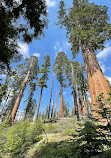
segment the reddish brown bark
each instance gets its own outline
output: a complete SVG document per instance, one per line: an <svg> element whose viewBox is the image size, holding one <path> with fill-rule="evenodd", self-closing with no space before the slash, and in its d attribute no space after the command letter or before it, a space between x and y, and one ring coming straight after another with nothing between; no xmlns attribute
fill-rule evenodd
<svg viewBox="0 0 111 158"><path fill-rule="evenodd" d="M86 107L83 96L81 95L79 95L79 113L85 115L87 114L87 110Z"/></svg>
<svg viewBox="0 0 111 158"><path fill-rule="evenodd" d="M21 98L22 100L24 90L25 90L28 79L30 72L29 70L24 80L22 89L21 90L14 105L11 115L10 119L9 123L10 121L10 124L11 126L14 120L18 109L20 104Z"/></svg>
<svg viewBox="0 0 111 158"><path fill-rule="evenodd" d="M85 47L85 45L82 49L82 53L85 65L88 81L90 94L91 96L92 106L92 110L96 110L95 111L98 109L96 105L95 107L94 105L96 102L96 97L101 93L103 93L105 98L107 98L107 91L110 90L110 89L106 80L99 65L98 61L94 52L92 48L91 50L91 47ZM95 112L93 112L93 115L96 116Z"/></svg>
<svg viewBox="0 0 111 158"><path fill-rule="evenodd" d="M63 95L62 90L62 86L61 84L60 91L60 118L63 118L64 117L63 106Z"/></svg>

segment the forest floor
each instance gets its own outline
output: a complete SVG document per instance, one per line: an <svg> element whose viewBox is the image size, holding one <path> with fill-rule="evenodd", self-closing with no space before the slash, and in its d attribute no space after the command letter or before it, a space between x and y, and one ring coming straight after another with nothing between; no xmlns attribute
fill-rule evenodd
<svg viewBox="0 0 111 158"><path fill-rule="evenodd" d="M71 153L71 148L73 145L74 133L76 133L77 125L77 123L76 118L68 118L64 119L58 120L57 121L56 123L45 123L45 133L41 135L41 141L40 141L32 146L31 147L26 156L26 158L69 158Z"/></svg>

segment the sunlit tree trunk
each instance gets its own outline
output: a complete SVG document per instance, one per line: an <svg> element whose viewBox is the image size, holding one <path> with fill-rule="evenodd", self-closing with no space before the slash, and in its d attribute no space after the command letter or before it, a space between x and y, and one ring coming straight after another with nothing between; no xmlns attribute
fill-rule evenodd
<svg viewBox="0 0 111 158"><path fill-rule="evenodd" d="M60 87L60 118L63 118L64 117L63 106L63 98L62 85Z"/></svg>
<svg viewBox="0 0 111 158"><path fill-rule="evenodd" d="M89 49L92 48L87 46L88 47L83 46L82 49L82 53L85 65L88 81L90 94L92 103L92 110L96 110L95 111L98 109L96 105L95 107L94 105L96 102L96 97L101 93L103 93L105 98L107 97L107 91L110 89L106 80L99 65L98 61L94 52L93 49ZM93 112L93 115L96 116L96 114L97 113Z"/></svg>
<svg viewBox="0 0 111 158"><path fill-rule="evenodd" d="M13 108L10 119L9 123L10 121L10 124L12 124L14 120L18 109L20 104L21 98L22 100L24 90L25 90L28 79L30 73L30 69L27 73L26 77L25 77L21 91L20 91L16 101Z"/></svg>
<svg viewBox="0 0 111 158"><path fill-rule="evenodd" d="M43 88L43 86L41 89L40 96L37 109L36 119L38 119L40 106L42 96Z"/></svg>

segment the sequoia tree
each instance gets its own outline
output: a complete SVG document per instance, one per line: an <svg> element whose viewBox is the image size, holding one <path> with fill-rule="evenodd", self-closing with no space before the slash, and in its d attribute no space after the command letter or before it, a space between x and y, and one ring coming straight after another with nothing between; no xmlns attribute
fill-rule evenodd
<svg viewBox="0 0 111 158"><path fill-rule="evenodd" d="M88 80L89 88L90 93L92 102L92 109L95 110L97 109L97 106L93 106L96 100L96 95L97 97L100 93L104 93L104 96L107 97L107 92L109 89L109 87L100 67L95 54L95 50L102 49L104 48L104 45L103 45L105 41L110 39L111 37L111 24L108 23L109 17L107 13L108 9L106 6L99 6L93 3L89 3L89 1L87 0L73 0L73 6L69 9L68 7L68 11L65 7L64 1L60 1L60 9L58 12L58 18L59 20L57 24L60 24L62 28L64 25L67 31L67 36L69 36L69 41L72 45L72 53L74 58L79 52L80 50L81 49L85 65Z"/></svg>
<svg viewBox="0 0 111 158"><path fill-rule="evenodd" d="M59 52L59 54L58 52L53 66L53 70L56 74L58 82L59 80L60 86L60 116L61 118L64 117L63 108L63 92L62 88L67 86L66 85L64 82L66 78L65 75L66 64L67 66L69 62L69 60L65 54L64 52Z"/></svg>

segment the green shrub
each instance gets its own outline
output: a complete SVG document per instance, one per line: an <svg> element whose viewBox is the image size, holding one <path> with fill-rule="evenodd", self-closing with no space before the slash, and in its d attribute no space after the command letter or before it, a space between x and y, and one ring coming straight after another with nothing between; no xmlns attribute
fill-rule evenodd
<svg viewBox="0 0 111 158"><path fill-rule="evenodd" d="M39 134L40 135L42 132L42 126L43 126L40 121L30 124L28 120L27 120L23 122L18 122L11 127L10 128L7 133L6 138L7 140L5 146L4 144L4 148L5 152L9 152L11 154L12 158L20 158L24 157L26 153L30 146L31 145L36 142L40 140Z"/></svg>
<svg viewBox="0 0 111 158"><path fill-rule="evenodd" d="M65 131L64 129L63 135L65 136L66 135L70 136L70 135L74 134L75 130L73 129L66 129Z"/></svg>
<svg viewBox="0 0 111 158"><path fill-rule="evenodd" d="M4 150L4 145L6 142L6 134L8 127L8 123L5 119L0 125L0 156L3 154Z"/></svg>
<svg viewBox="0 0 111 158"><path fill-rule="evenodd" d="M50 123L46 126L45 130L47 130L45 131L49 133L54 131L55 128L53 124L51 123Z"/></svg>

